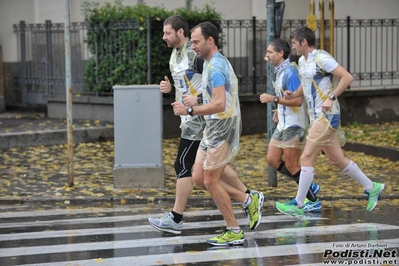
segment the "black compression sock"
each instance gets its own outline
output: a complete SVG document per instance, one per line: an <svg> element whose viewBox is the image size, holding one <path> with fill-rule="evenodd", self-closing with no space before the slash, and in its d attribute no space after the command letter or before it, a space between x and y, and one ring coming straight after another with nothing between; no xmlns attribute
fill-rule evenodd
<svg viewBox="0 0 399 266"><path fill-rule="evenodd" d="M174 222L179 223L182 221L183 215L181 214L175 213L177 212L172 211L171 213L173 214L174 218L173 217Z"/></svg>
<svg viewBox="0 0 399 266"><path fill-rule="evenodd" d="M278 171L284 175L285 175L293 179L294 179L297 184L299 183L299 178L300 170L297 174L293 175L289 172L285 165L285 163L286 162L282 161L277 170Z"/></svg>
<svg viewBox="0 0 399 266"><path fill-rule="evenodd" d="M298 185L299 183L299 179L301 171L300 169L296 174L292 175L292 176L297 182Z"/></svg>
<svg viewBox="0 0 399 266"><path fill-rule="evenodd" d="M251 192L247 187L247 190L245 192L246 194L250 194Z"/></svg>

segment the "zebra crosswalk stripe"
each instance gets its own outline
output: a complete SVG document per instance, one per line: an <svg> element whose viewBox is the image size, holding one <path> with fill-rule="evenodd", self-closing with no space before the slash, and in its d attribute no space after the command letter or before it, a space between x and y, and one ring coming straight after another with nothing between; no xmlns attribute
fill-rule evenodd
<svg viewBox="0 0 399 266"><path fill-rule="evenodd" d="M26 221L0 223L0 229L4 232L8 230L19 230L15 232L5 233L0 234L0 265L7 266L1 262L22 257L33 257L42 255L67 254L75 252L86 252L86 257L69 261L63 261L41 262L21 265L50 265L54 266L63 265L141 265L156 265L182 263L192 263L209 262L221 260L234 260L254 258L264 258L276 256L286 256L298 254L315 254L320 253L327 248L331 248L335 242L309 243L302 243L279 245L256 246L256 240L275 239L282 237L289 237L298 238L336 234L350 234L367 232L372 228L377 231L399 231L399 226L377 223L364 223L299 227L293 227L259 230L255 231L245 230L245 235L248 245L236 247L232 249L208 250L190 252L164 253L100 258L95 258L96 251L107 250L138 249L146 248L150 249L156 247L183 245L204 244L209 237L207 230L214 234L214 228L224 224L224 220L206 220L207 216L220 215L218 210L203 210L184 213L186 218L195 217L202 222L184 222L184 230L193 230L204 229L204 235L171 236L160 237L146 221L150 214L136 214L132 215L128 212L120 213L121 209L116 212L116 216L81 218L64 218L69 212L61 211L52 212L43 210L39 216L37 212L23 212L25 216L15 213L2 213L0 217L7 219L26 217ZM93 242L87 239L82 243L59 244L55 240L92 236L115 235L120 234L142 234L139 239L104 241ZM298 219L283 215L267 215L263 217L262 224L276 224L294 222L298 222ZM390 248L399 247L399 238L373 240L373 242L388 244ZM33 243L38 240L45 240L48 244L18 246L7 247L7 243L17 242L22 243L29 241ZM97 228L92 226L99 223L114 224L111 228ZM39 232L19 232L26 228L39 228ZM84 225L86 228L72 229L63 229L72 225ZM246 228L247 224L247 218L238 219L239 224ZM55 225L62 226L52 231L41 228ZM359 240L350 243L366 244L371 240ZM319 216L306 218L312 220L327 220ZM80 215L97 213L89 209L86 213L80 210ZM103 213L112 212L112 208L108 209L101 209ZM125 223L133 221L138 225L131 226ZM117 224L121 221L125 224ZM148 237L149 232L153 233ZM28 258L26 263L30 263Z"/></svg>
<svg viewBox="0 0 399 266"><path fill-rule="evenodd" d="M43 237L49 238L73 236L82 236L108 234L129 233L155 231L150 225L139 225L137 226L131 226L108 228L95 228L67 230L63 230L40 232L33 232L14 234L3 234L1 238L4 240L16 240L20 238L29 239L33 239ZM73 219L74 223L84 224L85 223L95 223L131 221L148 218L148 215L136 215L139 217L134 217L130 216L114 217L109 217L78 219ZM33 227L47 225L52 224L50 225L70 224L72 220L62 220L63 222L58 221L51 224L51 221L45 221L45 223L41 223L41 221L17 223L19 224L11 223L5 223L0 227L4 228ZM190 223L184 223L184 230L193 229L197 229L205 227L216 227L224 223L223 219L222 220L210 221ZM297 221L297 219L281 215L277 215L275 216L267 216L262 219L261 223L272 223L292 221ZM241 219L236 219L240 226L247 226L247 221L246 217Z"/></svg>
<svg viewBox="0 0 399 266"><path fill-rule="evenodd" d="M285 256L298 254L298 250L301 250L301 254L306 254L321 253L326 249L331 248L333 244L336 244L340 242L324 242L326 243L301 244L277 246L259 247L253 247L237 249L205 250L207 251L188 253L190 252L180 253L175 253L159 255L152 255L129 257L125 257L105 259L75 261L76 265L92 266L98 266L100 261L102 266L127 265L137 265L141 266L154 265L165 265L184 263L189 263L210 262L214 261L262 257ZM58 263L30 264L26 266L51 266L49 265L56 266L66 265L67 262L60 262ZM399 238L386 240L383 242L390 245L390 247L399 247ZM366 244L370 241L355 241L351 243L361 245Z"/></svg>

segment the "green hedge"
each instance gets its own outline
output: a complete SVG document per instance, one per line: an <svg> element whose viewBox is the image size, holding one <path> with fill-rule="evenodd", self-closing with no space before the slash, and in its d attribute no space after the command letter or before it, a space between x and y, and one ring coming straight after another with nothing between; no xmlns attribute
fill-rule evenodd
<svg viewBox="0 0 399 266"><path fill-rule="evenodd" d="M168 64L171 50L162 39L163 33L163 21L171 15L180 15L186 18L191 28L203 21L210 21L214 23L221 33L221 15L207 4L201 9L189 10L185 7L169 11L162 7L152 7L142 4L138 4L134 6L123 6L121 1L117 0L112 4L108 2L102 5L97 2L86 2L82 5L85 21L88 26L86 41L89 49L93 57L89 59L85 69L84 78L87 91L102 92L107 93L112 92L112 85L147 84L147 15L150 19L151 23L151 84L159 84L165 75L170 75ZM130 29L122 29L127 23Z"/></svg>

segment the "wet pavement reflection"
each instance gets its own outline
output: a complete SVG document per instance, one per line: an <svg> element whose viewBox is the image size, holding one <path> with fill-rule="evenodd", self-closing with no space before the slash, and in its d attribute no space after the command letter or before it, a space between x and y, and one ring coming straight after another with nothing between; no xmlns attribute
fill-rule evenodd
<svg viewBox="0 0 399 266"><path fill-rule="evenodd" d="M244 229L246 241L244 245L223 247L212 246L205 242L210 237L221 233L224 222L218 210L213 206L203 207L189 206L184 216L183 232L179 236L157 231L147 224L147 217L161 217L171 206L157 204L112 206L50 206L40 205L0 206L0 266L17 265L168 265L279 265L326 265L326 260L332 257L323 257L328 249L333 255L348 250L366 250L383 249L389 255L395 254L394 250L399 250L399 215L397 211L397 203L395 199L380 202L377 209L370 214L364 210L365 202L347 200L343 202L326 202L321 213L311 213L300 219L280 214L272 206L271 202L264 204L262 222L254 232L248 229L247 220L238 204L233 207L240 226ZM397 259L389 257L377 261L374 254L366 258L356 257L346 257L346 263L356 261L357 265L399 265ZM363 264L358 259L364 259ZM340 258L333 258L336 262Z"/></svg>

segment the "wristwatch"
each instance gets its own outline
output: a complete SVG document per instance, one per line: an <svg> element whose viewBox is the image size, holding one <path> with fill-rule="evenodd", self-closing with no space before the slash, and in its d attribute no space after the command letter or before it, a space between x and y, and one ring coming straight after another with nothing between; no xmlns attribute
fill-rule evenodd
<svg viewBox="0 0 399 266"><path fill-rule="evenodd" d="M202 94L199 94L197 97L197 102L198 104L202 104L203 103L203 99Z"/></svg>
<svg viewBox="0 0 399 266"><path fill-rule="evenodd" d="M187 110L188 114L191 116L193 116L193 108L192 107L188 107Z"/></svg>
<svg viewBox="0 0 399 266"><path fill-rule="evenodd" d="M336 99L336 96L332 93L331 92L328 96L329 99L333 101L337 100Z"/></svg>
<svg viewBox="0 0 399 266"><path fill-rule="evenodd" d="M279 98L280 97L276 96L273 98L273 102L277 104L279 102Z"/></svg>

